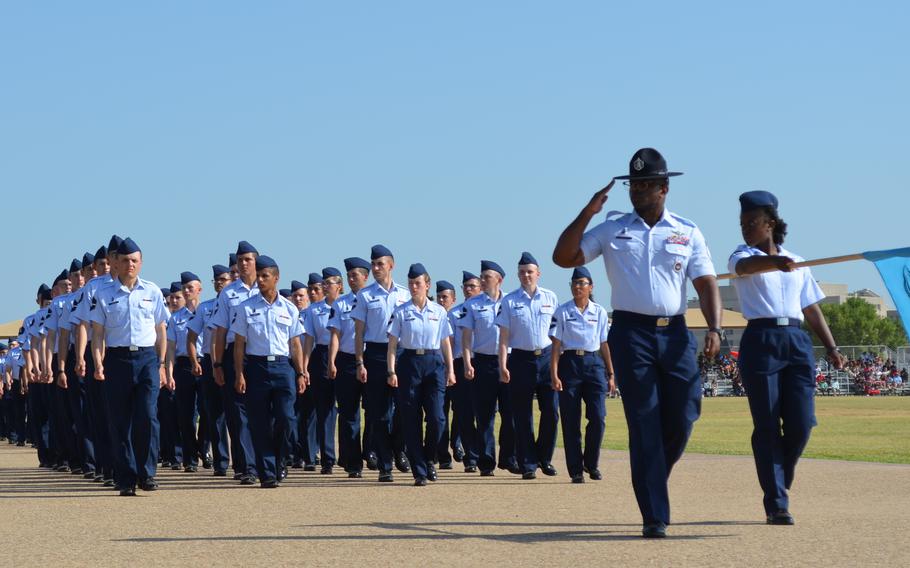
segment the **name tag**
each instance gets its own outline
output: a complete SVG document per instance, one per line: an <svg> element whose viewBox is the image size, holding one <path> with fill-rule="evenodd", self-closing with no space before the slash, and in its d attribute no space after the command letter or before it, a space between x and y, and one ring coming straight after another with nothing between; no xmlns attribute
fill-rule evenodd
<svg viewBox="0 0 910 568"><path fill-rule="evenodd" d="M291 323L291 319L289 315L285 314L278 314L276 318L279 323L286 325L290 325Z"/></svg>
<svg viewBox="0 0 910 568"><path fill-rule="evenodd" d="M428 317L429 321L439 321L439 319L437 316L431 315L429 316Z"/></svg>

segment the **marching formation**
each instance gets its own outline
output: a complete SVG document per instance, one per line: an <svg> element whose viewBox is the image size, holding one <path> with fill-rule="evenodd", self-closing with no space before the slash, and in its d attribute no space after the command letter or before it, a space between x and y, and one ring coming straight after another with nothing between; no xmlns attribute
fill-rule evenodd
<svg viewBox="0 0 910 568"><path fill-rule="evenodd" d="M460 304L455 284L432 278L420 262L409 265L405 287L395 282L396 257L385 245L372 246L368 260L354 256L283 288L279 263L242 240L224 265L211 266L215 297L202 302L203 278L187 270L176 282L160 287L140 277L144 258L137 242L115 236L93 254L86 253L37 292L38 310L25 317L18 337L0 348L0 387L4 395L3 432L13 444L36 446L39 465L116 488L123 497L157 489L158 467L197 473L200 467L247 484L276 489L294 467L329 474L341 467L349 478L361 478L365 469L377 471L378 482L394 482L393 470L412 474L414 486L425 486L459 461L467 472L490 478L502 470L527 480L559 474L553 459L560 424L570 482L602 479L599 462L608 394L620 389L628 427L633 489L642 515L644 537L663 538L671 518L667 481L700 414L702 387L696 359L697 341L685 323L687 281L692 281L708 326L704 355L716 357L722 338L720 302L715 273L704 237L694 223L665 209L671 173L659 152L646 147L633 155L627 180L634 213L609 213L605 221L587 231L591 219L601 211L615 180L597 194L561 235L553 253L554 263L573 270L567 303L540 285L539 262L524 251L516 263L517 289L504 293L507 271L494 261L482 259L477 273L462 272ZM792 269L798 258L781 247L786 230L774 195L760 191L740 195L743 243L729 261L749 324L739 351L755 429L752 441L768 524L793 524L787 497L797 462L814 424L812 343L800 326L805 319L824 342L835 365L844 363L816 303L823 297L807 268ZM594 278L584 266L602 255L611 287L611 314L593 299ZM587 424L582 437L582 403Z"/></svg>

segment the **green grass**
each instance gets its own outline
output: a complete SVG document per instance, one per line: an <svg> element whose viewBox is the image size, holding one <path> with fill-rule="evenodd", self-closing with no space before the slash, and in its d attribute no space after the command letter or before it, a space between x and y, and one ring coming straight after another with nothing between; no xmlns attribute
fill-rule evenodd
<svg viewBox="0 0 910 568"><path fill-rule="evenodd" d="M910 397L852 397L816 397L816 413L818 425L814 430L803 457L906 464L910 463ZM686 451L709 454L751 455L751 438L752 426L746 397L704 398L701 417L696 423ZM621 402L611 398L607 402L608 412L604 447L619 450L628 450L627 429Z"/></svg>

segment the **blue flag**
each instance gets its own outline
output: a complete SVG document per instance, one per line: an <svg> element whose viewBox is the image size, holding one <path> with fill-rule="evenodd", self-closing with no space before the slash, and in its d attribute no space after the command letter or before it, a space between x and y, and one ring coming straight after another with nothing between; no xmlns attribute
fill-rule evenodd
<svg viewBox="0 0 910 568"><path fill-rule="evenodd" d="M874 263L883 281L889 292L902 321L905 330L910 338L910 247L880 251L871 251L863 253L864 258Z"/></svg>

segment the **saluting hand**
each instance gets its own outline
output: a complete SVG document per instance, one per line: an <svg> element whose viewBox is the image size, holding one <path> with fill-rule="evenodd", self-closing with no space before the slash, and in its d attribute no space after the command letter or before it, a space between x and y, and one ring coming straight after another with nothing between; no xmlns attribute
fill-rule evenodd
<svg viewBox="0 0 910 568"><path fill-rule="evenodd" d="M615 179L611 179L608 185L593 195L585 209L593 216L601 212L606 201L607 201L609 192L615 183Z"/></svg>

